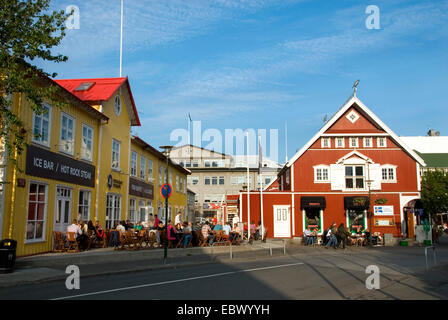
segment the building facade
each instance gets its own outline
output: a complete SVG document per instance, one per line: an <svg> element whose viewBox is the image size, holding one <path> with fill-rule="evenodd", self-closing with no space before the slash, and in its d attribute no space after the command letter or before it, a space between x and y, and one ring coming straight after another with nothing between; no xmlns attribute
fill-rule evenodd
<svg viewBox="0 0 448 320"><path fill-rule="evenodd" d="M221 153L191 145L187 145L173 148L170 154L170 158L181 166L185 167L191 171L191 176L188 177L188 186L195 194L195 219L213 217L216 215L223 219L225 215L221 205L227 202L227 195L238 195L241 190L247 187L248 178L247 171L247 165L248 161L246 156L233 156ZM264 173L261 181L259 175L258 160L258 156L249 156L249 184L252 189L256 189L260 188L261 184L266 185L270 184L272 180L276 180L280 165L266 158L263 159L263 165ZM233 210L225 218L232 222L233 217L239 214Z"/></svg>
<svg viewBox="0 0 448 320"><path fill-rule="evenodd" d="M395 237L413 237L411 233L415 216L408 209L420 196L420 167L426 163L356 97L352 96L321 129L287 163L280 172L277 179L264 192L241 193L239 203L243 221L263 221L271 238L286 238L301 237L306 228L318 228L320 233L334 222L338 224L342 223L351 231L363 230L391 234Z"/></svg>

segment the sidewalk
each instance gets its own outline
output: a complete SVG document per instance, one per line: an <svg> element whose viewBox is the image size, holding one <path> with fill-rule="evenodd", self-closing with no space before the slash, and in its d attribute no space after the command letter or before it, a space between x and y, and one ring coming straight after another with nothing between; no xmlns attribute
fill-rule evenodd
<svg viewBox="0 0 448 320"><path fill-rule="evenodd" d="M115 250L111 248L104 248L75 253L51 253L21 258L17 258L14 273L0 274L0 288L16 286L27 284L66 279L69 275L65 273L67 266L72 265L79 266L82 278L103 275L122 273L175 268L221 262L225 260L230 260L230 246L215 246L202 248L198 247L190 248L168 249L167 258L167 264L163 264L164 250L159 248L152 249L130 250ZM253 245L246 244L239 246L232 246L233 259L237 260L243 258L270 257L269 243L265 243L262 248L258 242ZM283 253L283 246L273 242L272 247L275 254Z"/></svg>

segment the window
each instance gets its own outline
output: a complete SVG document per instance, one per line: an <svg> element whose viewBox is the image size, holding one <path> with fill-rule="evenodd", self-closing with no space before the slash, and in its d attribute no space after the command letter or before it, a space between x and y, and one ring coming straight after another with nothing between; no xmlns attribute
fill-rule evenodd
<svg viewBox="0 0 448 320"><path fill-rule="evenodd" d="M176 175L176 192L180 192L181 190L179 187L179 177L180 176Z"/></svg>
<svg viewBox="0 0 448 320"><path fill-rule="evenodd" d="M180 161L179 164L181 167L185 167L185 165L183 161Z"/></svg>
<svg viewBox="0 0 448 320"><path fill-rule="evenodd" d="M32 141L48 146L50 142L49 140L50 138L49 134L50 130L51 116L51 107L46 104L42 106L43 110L44 110L42 114L38 115L39 114L34 113L33 126L33 136Z"/></svg>
<svg viewBox="0 0 448 320"><path fill-rule="evenodd" d="M210 185L210 177L205 177L204 180L204 184L206 185Z"/></svg>
<svg viewBox="0 0 448 320"><path fill-rule="evenodd" d="M112 169L114 169L119 170L120 166L120 142L114 139L112 139Z"/></svg>
<svg viewBox="0 0 448 320"><path fill-rule="evenodd" d="M132 151L131 156L131 173L130 171L131 176L136 177L137 175L137 157L138 157L136 152Z"/></svg>
<svg viewBox="0 0 448 320"><path fill-rule="evenodd" d="M115 112L118 117L121 113L121 99L119 95L118 94L115 98Z"/></svg>
<svg viewBox="0 0 448 320"><path fill-rule="evenodd" d="M121 196L113 194L108 194L106 200L106 229L112 229L115 225L115 223L119 223L120 218L121 206Z"/></svg>
<svg viewBox="0 0 448 320"><path fill-rule="evenodd" d="M377 138L377 147L386 147L386 138L384 137L381 137Z"/></svg>
<svg viewBox="0 0 448 320"><path fill-rule="evenodd" d="M186 167L189 168L191 167L191 162L190 161L186 161Z"/></svg>
<svg viewBox="0 0 448 320"><path fill-rule="evenodd" d="M141 155L140 164L140 179L141 179L145 180L146 178L146 158L142 156Z"/></svg>
<svg viewBox="0 0 448 320"><path fill-rule="evenodd" d="M198 166L198 161L194 161L193 163L193 167L197 168Z"/></svg>
<svg viewBox="0 0 448 320"><path fill-rule="evenodd" d="M357 148L358 146L358 138L352 138L354 137L350 138L349 139L349 144L351 148Z"/></svg>
<svg viewBox="0 0 448 320"><path fill-rule="evenodd" d="M244 176L238 176L238 184L241 185L242 185L246 183L246 177Z"/></svg>
<svg viewBox="0 0 448 320"><path fill-rule="evenodd" d="M162 186L163 185L165 180L164 179L164 171L163 166L159 164L159 186Z"/></svg>
<svg viewBox="0 0 448 320"><path fill-rule="evenodd" d="M371 148L372 146L372 139L371 137L367 137L363 139L363 143L365 148Z"/></svg>
<svg viewBox="0 0 448 320"><path fill-rule="evenodd" d="M46 198L47 185L36 183L30 183L29 195L28 204L28 212L26 234L26 241L43 240L45 227Z"/></svg>
<svg viewBox="0 0 448 320"><path fill-rule="evenodd" d="M199 182L199 178L197 177L193 177L192 179L192 183L193 185L197 185Z"/></svg>
<svg viewBox="0 0 448 320"><path fill-rule="evenodd" d="M145 203L145 201L141 200L139 202L139 214L138 221L142 221L143 222L147 220L146 215L147 211Z"/></svg>
<svg viewBox="0 0 448 320"><path fill-rule="evenodd" d="M74 119L70 116L62 112L61 117L61 128L60 147L60 151L73 155L74 151Z"/></svg>
<svg viewBox="0 0 448 320"><path fill-rule="evenodd" d="M80 190L79 194L78 209L78 220L88 221L89 220L90 202L91 192L89 191L84 190Z"/></svg>
<svg viewBox="0 0 448 320"><path fill-rule="evenodd" d="M237 185L238 183L238 177L234 176L232 176L231 179L231 184L233 185Z"/></svg>
<svg viewBox="0 0 448 320"><path fill-rule="evenodd" d="M204 160L204 166L206 167L210 167L210 161L206 160L205 162Z"/></svg>
<svg viewBox="0 0 448 320"><path fill-rule="evenodd" d="M381 171L382 169L382 182L396 182L396 167L394 166L382 166Z"/></svg>
<svg viewBox="0 0 448 320"><path fill-rule="evenodd" d="M225 177L224 176L220 176L219 179L219 185L224 185L225 183Z"/></svg>
<svg viewBox="0 0 448 320"><path fill-rule="evenodd" d="M130 199L129 212L129 220L134 223L136 222L136 200L133 198Z"/></svg>
<svg viewBox="0 0 448 320"><path fill-rule="evenodd" d="M225 160L220 160L219 165L221 167L225 167Z"/></svg>
<svg viewBox="0 0 448 320"><path fill-rule="evenodd" d="M87 125L83 124L82 127L82 136L81 153L81 157L82 159L91 161L92 160L93 148L93 129Z"/></svg>
<svg viewBox="0 0 448 320"><path fill-rule="evenodd" d="M218 167L218 162L216 161L212 161L212 167Z"/></svg>
<svg viewBox="0 0 448 320"><path fill-rule="evenodd" d="M148 181L151 182L153 181L153 161L150 159L148 159Z"/></svg>
<svg viewBox="0 0 448 320"><path fill-rule="evenodd" d="M365 188L364 179L364 167L362 166L346 166L345 169L345 173L346 189L363 189Z"/></svg>
<svg viewBox="0 0 448 320"><path fill-rule="evenodd" d="M331 139L329 138L322 138L321 141L321 147L324 148L331 148Z"/></svg>
<svg viewBox="0 0 448 320"><path fill-rule="evenodd" d="M327 166L316 166L318 167L314 167L314 181L315 183L330 182L329 175L329 167Z"/></svg>
<svg viewBox="0 0 448 320"><path fill-rule="evenodd" d="M173 174L170 170L169 172L169 176L168 174L169 178L169 183L172 187L173 185Z"/></svg>
<svg viewBox="0 0 448 320"><path fill-rule="evenodd" d="M180 192L184 192L184 180L181 176L180 179Z"/></svg>
<svg viewBox="0 0 448 320"><path fill-rule="evenodd" d="M336 148L344 148L345 146L345 139L343 138L336 138Z"/></svg>
<svg viewBox="0 0 448 320"><path fill-rule="evenodd" d="M218 177L214 176L216 177L212 177L212 185L217 185L218 183Z"/></svg>

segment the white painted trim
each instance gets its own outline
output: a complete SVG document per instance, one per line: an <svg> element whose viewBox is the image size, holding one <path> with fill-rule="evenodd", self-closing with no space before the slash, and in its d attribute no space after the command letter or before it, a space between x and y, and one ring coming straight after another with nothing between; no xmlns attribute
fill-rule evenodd
<svg viewBox="0 0 448 320"><path fill-rule="evenodd" d="M368 137L379 136L383 136L385 137L390 135L386 133L324 133L320 136L325 137L348 137L352 136L359 137Z"/></svg>
<svg viewBox="0 0 448 320"><path fill-rule="evenodd" d="M59 142L59 152L60 152L67 155L74 156L75 150L76 129L76 118L64 112L61 112L60 123ZM72 152L70 152L63 150L62 137L62 131L63 129L62 124L62 120L64 116L68 118L69 119L73 120L73 129L72 133L73 137L72 144ZM81 136L82 138L82 134L81 132Z"/></svg>
<svg viewBox="0 0 448 320"><path fill-rule="evenodd" d="M47 242L46 235L47 224L48 214L48 209L49 201L48 203L49 187L49 183L42 181L30 179L28 183L26 213L29 209L30 187L32 183L45 185L46 189L45 196L45 204L44 217L43 221L44 221L42 239L27 240L27 234L26 230L28 222L28 213L26 214L24 228L25 228L24 237L24 244L43 243ZM55 215L53 215L53 223L54 221ZM54 224L52 229L53 231L54 229ZM56 193L56 188L55 191ZM36 199L37 201L37 196Z"/></svg>
<svg viewBox="0 0 448 320"><path fill-rule="evenodd" d="M100 133L99 131L98 150L97 173L96 185L95 189L96 195L96 201L95 220L98 221L98 213L99 207L98 209L99 201L100 178L101 166L101 152L102 138L103 124L101 120L99 120L99 127Z"/></svg>
<svg viewBox="0 0 448 320"><path fill-rule="evenodd" d="M326 131L351 107L356 103L367 115L390 135L397 143L400 146L414 158L418 162L423 166L426 166L424 160L420 157L411 149L387 126L355 96L351 96L344 104L324 126L302 147L285 165L289 167L303 155L317 140Z"/></svg>
<svg viewBox="0 0 448 320"><path fill-rule="evenodd" d="M35 140L34 133L35 121L35 117L37 116L35 112L33 112L32 130L31 139L32 142L46 147L50 147L51 145L51 138L52 118L52 111L53 107L49 104L48 103L44 103L44 106L48 107L49 124L48 129L48 142L47 144L40 142L42 141ZM38 117L43 116L43 114L42 114Z"/></svg>

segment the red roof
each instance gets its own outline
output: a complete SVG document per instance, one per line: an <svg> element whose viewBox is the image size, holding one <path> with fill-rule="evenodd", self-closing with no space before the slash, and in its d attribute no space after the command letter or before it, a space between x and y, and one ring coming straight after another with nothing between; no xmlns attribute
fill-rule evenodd
<svg viewBox="0 0 448 320"><path fill-rule="evenodd" d="M125 82L127 84L132 104L133 111L135 118L131 125L141 126L140 122L128 78L126 77L122 77L120 78L102 78L80 79L74 79L54 80L54 81L80 99L86 102L95 102L108 101ZM83 84L91 84L87 90L76 90Z"/></svg>

